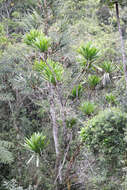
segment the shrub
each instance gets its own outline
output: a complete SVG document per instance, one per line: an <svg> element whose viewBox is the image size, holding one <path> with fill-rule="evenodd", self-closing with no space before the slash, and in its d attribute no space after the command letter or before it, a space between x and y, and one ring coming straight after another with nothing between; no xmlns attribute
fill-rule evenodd
<svg viewBox="0 0 127 190"><path fill-rule="evenodd" d="M7 181L7 180L3 182L3 187L2 185L3 190L7 189L8 190L33 190L33 188L30 184L29 187L24 189L23 187L18 185L17 181L14 179L9 180L11 181Z"/></svg>
<svg viewBox="0 0 127 190"><path fill-rule="evenodd" d="M7 149L9 149L15 146L14 145L14 144L10 142L6 141L0 140L0 163L9 164L13 162L14 160L13 154Z"/></svg>
<svg viewBox="0 0 127 190"><path fill-rule="evenodd" d="M125 134L125 130L127 130L127 115L118 109L110 108L112 109L107 109L101 112L96 116L89 120L87 125L81 130L81 136L82 140L92 152L100 158L102 158L102 155L107 161L108 159L108 163L112 163L116 162L120 159L125 155L125 151L127 143L124 140Z"/></svg>

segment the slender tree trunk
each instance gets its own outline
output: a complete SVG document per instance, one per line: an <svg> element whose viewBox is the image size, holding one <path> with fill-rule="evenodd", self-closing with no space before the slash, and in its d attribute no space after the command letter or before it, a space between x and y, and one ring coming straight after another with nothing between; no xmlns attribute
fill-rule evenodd
<svg viewBox="0 0 127 190"><path fill-rule="evenodd" d="M56 89L56 91L58 96L60 107L60 114L62 119L63 129L63 138L64 144L66 144L67 132L66 120L66 116L65 105L64 105L62 96L61 91L59 85L60 84L57 84Z"/></svg>
<svg viewBox="0 0 127 190"><path fill-rule="evenodd" d="M126 84L126 89L127 87L127 73L126 58L125 51L124 42L122 34L122 32L120 24L119 10L119 6L118 2L115 3L116 7L116 14L118 27L121 41L121 45L122 59L124 73Z"/></svg>
<svg viewBox="0 0 127 190"><path fill-rule="evenodd" d="M58 127L56 121L56 114L54 109L54 105L53 98L51 98L50 101L50 113L52 118L53 130L53 135L55 147L56 155L58 158L59 154L59 149L58 134Z"/></svg>
<svg viewBox="0 0 127 190"><path fill-rule="evenodd" d="M60 148L58 136L58 128L56 114L55 106L54 101L54 90L55 90L53 85L52 84L48 84L50 85L50 90L49 88L51 96L50 97L50 112L52 120L53 137L54 141L56 156L55 172L55 178L58 174L60 165L60 154L61 156L60 152ZM61 171L59 174L58 180L61 184L62 180L62 176ZM57 186L56 189L57 190Z"/></svg>
<svg viewBox="0 0 127 190"><path fill-rule="evenodd" d="M48 32L48 9L47 0L44 0L44 15L45 13L44 17L44 21L45 23L44 28L44 32L46 36Z"/></svg>

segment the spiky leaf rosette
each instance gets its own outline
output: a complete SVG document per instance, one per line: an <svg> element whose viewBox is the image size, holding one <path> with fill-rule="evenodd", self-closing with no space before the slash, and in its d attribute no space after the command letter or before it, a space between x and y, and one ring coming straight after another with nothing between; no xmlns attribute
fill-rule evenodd
<svg viewBox="0 0 127 190"><path fill-rule="evenodd" d="M77 49L78 52L82 57L83 58L86 60L86 63L90 63L88 62L92 63L94 60L95 62L96 57L97 59L99 55L99 50L94 46L93 46L91 42L89 42L85 45L80 46L78 50ZM84 62L85 64L85 61Z"/></svg>
<svg viewBox="0 0 127 190"><path fill-rule="evenodd" d="M38 73L39 71L41 75L42 73L43 78L48 81L52 83L53 85L57 85L56 84L57 81L61 81L62 80L63 72L64 72L63 67L60 63L52 61L53 60L48 59L47 62L45 62L41 60L40 62L36 61L35 60L34 66L34 70L38 71Z"/></svg>
<svg viewBox="0 0 127 190"><path fill-rule="evenodd" d="M72 90L72 96L73 98L80 97L82 92L83 88L82 84L81 84L74 86L74 88Z"/></svg>
<svg viewBox="0 0 127 190"><path fill-rule="evenodd" d="M44 52L47 51L51 44L50 42L51 42L50 38L44 35L44 33L38 30L34 30L36 29L32 30L27 34L26 35L24 41L27 45L31 45L31 46L36 48L39 49L40 52Z"/></svg>
<svg viewBox="0 0 127 190"><path fill-rule="evenodd" d="M43 150L46 146L47 144L46 140L46 136L45 136L41 133L37 132L39 133L34 132L36 133L32 133L34 134L29 138L25 138L25 142L24 147L31 151L40 155L41 155L41 154Z"/></svg>
<svg viewBox="0 0 127 190"><path fill-rule="evenodd" d="M84 114L89 116L95 112L96 107L94 103L87 101L86 101L82 103L80 107L80 109Z"/></svg>
<svg viewBox="0 0 127 190"><path fill-rule="evenodd" d="M101 80L100 77L99 77L96 75L89 75L88 78L88 82L89 86L91 89L95 89L95 88L100 81Z"/></svg>
<svg viewBox="0 0 127 190"><path fill-rule="evenodd" d="M37 30L33 29L30 31L30 32L25 35L24 42L28 45L32 45L36 39L37 37L41 35L41 32Z"/></svg>
<svg viewBox="0 0 127 190"><path fill-rule="evenodd" d="M40 52L44 52L47 51L50 46L51 42L50 44L50 38L46 37L48 36L40 35L42 36L39 36L35 39L34 44L35 47L39 49Z"/></svg>
<svg viewBox="0 0 127 190"><path fill-rule="evenodd" d="M99 66L105 71L103 72L110 73L113 71L113 67L111 62L108 62L106 61L104 62Z"/></svg>

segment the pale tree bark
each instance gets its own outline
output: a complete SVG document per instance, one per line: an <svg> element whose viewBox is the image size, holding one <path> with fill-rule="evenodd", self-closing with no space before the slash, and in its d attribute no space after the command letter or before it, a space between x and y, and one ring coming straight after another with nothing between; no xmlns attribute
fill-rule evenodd
<svg viewBox="0 0 127 190"><path fill-rule="evenodd" d="M48 32L48 9L47 0L44 0L44 32L46 36Z"/></svg>
<svg viewBox="0 0 127 190"><path fill-rule="evenodd" d="M126 58L125 51L124 42L122 34L122 32L120 24L119 10L119 6L118 2L115 3L116 9L116 14L118 27L121 41L121 46L122 60L124 73L126 84L126 89L127 87L127 71Z"/></svg>
<svg viewBox="0 0 127 190"><path fill-rule="evenodd" d="M62 183L62 175L61 171L59 172L60 163L60 147L58 135L58 128L56 114L55 105L54 101L55 97L54 98L55 91L53 90L55 90L53 85L51 84L49 84L50 98L50 112L52 120L52 124L53 136L55 148L56 156L55 172L55 178L58 174L59 173L59 178L58 179L59 183ZM57 190L57 186L56 189ZM57 185L57 182L56 183Z"/></svg>
<svg viewBox="0 0 127 190"><path fill-rule="evenodd" d="M67 141L67 134L66 119L66 111L63 99L63 91L62 93L59 85L58 83L56 86L56 90L58 97L60 108L60 113L62 121L63 127L63 139L65 145Z"/></svg>

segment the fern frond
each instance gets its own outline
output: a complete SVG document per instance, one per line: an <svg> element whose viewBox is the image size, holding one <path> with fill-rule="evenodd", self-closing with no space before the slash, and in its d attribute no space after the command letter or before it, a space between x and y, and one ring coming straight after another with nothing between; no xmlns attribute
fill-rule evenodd
<svg viewBox="0 0 127 190"><path fill-rule="evenodd" d="M12 146L14 146L13 143L7 141L1 140L0 141L0 162L2 163L4 163L8 164L13 162L14 160L13 154L7 149L14 147Z"/></svg>
<svg viewBox="0 0 127 190"><path fill-rule="evenodd" d="M0 149L1 147L8 148L13 148L14 146L14 144L10 142L2 140L0 142Z"/></svg>
<svg viewBox="0 0 127 190"><path fill-rule="evenodd" d="M0 162L3 163L9 164L13 162L14 161L14 157L13 157L12 153L5 148L4 147L0 147Z"/></svg>

